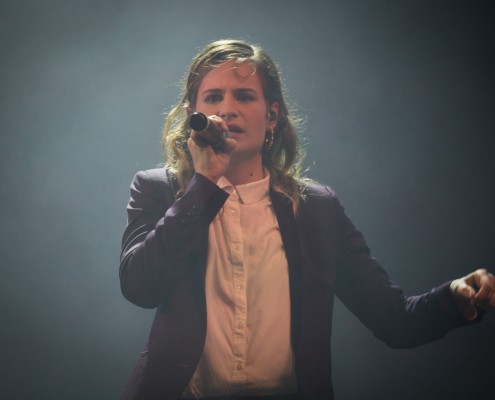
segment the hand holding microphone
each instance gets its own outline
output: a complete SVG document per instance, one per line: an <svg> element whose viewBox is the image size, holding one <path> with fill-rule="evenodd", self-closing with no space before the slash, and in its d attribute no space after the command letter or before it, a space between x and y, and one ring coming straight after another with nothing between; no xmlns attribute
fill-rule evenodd
<svg viewBox="0 0 495 400"><path fill-rule="evenodd" d="M232 153L238 142L234 138L230 138L228 128L224 120L215 115L208 117L204 113L195 112L189 116L189 127L192 129L191 136L188 141L188 145L194 166L195 172L205 176L216 184L218 180L226 172L229 167Z"/></svg>
<svg viewBox="0 0 495 400"><path fill-rule="evenodd" d="M224 148L224 140L229 134L228 130L223 129L221 125L214 122L204 114L200 112L194 112L189 117L189 127L195 131L199 139L206 146L210 145L215 151L222 151Z"/></svg>

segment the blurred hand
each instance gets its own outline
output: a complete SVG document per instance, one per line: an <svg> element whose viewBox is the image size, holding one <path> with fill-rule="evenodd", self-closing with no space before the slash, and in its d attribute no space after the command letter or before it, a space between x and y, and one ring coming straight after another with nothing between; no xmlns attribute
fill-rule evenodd
<svg viewBox="0 0 495 400"><path fill-rule="evenodd" d="M229 166L232 153L237 143L236 139L230 138L224 138L224 144L221 150L214 150L196 131L192 130L191 135L188 141L188 147L194 164L195 172L201 174L209 179L213 182L216 183L221 176L225 174ZM226 123L219 117L214 115L208 117L212 123L215 123L222 127L225 131L229 131Z"/></svg>
<svg viewBox="0 0 495 400"><path fill-rule="evenodd" d="M459 308L462 314L466 319L471 320L475 319L477 316L477 308L481 308L486 309L491 308L495 308L495 277L485 269L479 269L459 279L452 281L450 288L457 302Z"/></svg>

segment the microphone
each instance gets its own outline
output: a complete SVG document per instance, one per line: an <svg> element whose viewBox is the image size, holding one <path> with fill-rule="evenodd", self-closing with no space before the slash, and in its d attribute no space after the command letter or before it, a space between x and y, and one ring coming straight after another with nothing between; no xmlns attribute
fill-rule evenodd
<svg viewBox="0 0 495 400"><path fill-rule="evenodd" d="M221 127L214 123L204 114L200 112L193 112L189 117L189 127L198 133L201 139L202 139L211 146L214 150L222 150L224 144L223 139L228 136L228 131L224 131Z"/></svg>

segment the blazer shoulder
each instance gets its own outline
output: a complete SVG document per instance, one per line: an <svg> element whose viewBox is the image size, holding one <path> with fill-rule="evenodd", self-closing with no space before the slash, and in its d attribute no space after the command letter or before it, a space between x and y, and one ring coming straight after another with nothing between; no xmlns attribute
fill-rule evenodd
<svg viewBox="0 0 495 400"><path fill-rule="evenodd" d="M301 184L301 192L303 200L309 201L318 200L324 201L327 200L334 201L332 200L337 200L337 196L334 190L330 186L321 184L313 181L306 181Z"/></svg>
<svg viewBox="0 0 495 400"><path fill-rule="evenodd" d="M164 184L171 185L175 184L176 180L175 176L170 170L165 167L159 167L161 168L156 168L145 170L140 171L135 174L135 179L140 180L147 180L152 183L160 183Z"/></svg>
<svg viewBox="0 0 495 400"><path fill-rule="evenodd" d="M139 188L137 187L147 186L151 187L153 191L160 193L164 192L169 193L173 192L175 194L178 189L178 184L177 180L175 176L168 168L163 167L161 168L157 168L146 170L140 171L135 174L132 184L132 187Z"/></svg>
<svg viewBox="0 0 495 400"><path fill-rule="evenodd" d="M164 212L163 207L168 207L173 204L177 197L178 185L176 180L172 173L165 168L156 168L154 169L140 171L136 173L130 187L131 197L128 204L128 211L135 209L156 209L158 213Z"/></svg>

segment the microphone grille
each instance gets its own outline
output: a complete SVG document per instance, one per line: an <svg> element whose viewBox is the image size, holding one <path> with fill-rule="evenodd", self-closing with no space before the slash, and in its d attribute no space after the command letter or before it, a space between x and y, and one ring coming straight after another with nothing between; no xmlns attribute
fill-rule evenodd
<svg viewBox="0 0 495 400"><path fill-rule="evenodd" d="M195 112L189 116L189 124L190 128L196 131L202 131L206 129L208 125L208 119L205 114L199 112Z"/></svg>

